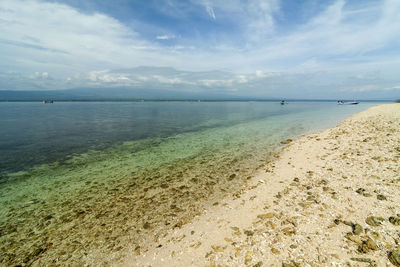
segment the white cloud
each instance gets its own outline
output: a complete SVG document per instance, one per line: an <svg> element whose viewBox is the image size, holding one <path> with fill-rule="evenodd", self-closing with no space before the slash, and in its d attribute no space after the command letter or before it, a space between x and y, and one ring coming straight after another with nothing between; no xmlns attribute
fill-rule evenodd
<svg viewBox="0 0 400 267"><path fill-rule="evenodd" d="M263 71L259 70L256 70L255 74L257 76L255 77L262 78L264 74Z"/></svg>
<svg viewBox="0 0 400 267"><path fill-rule="evenodd" d="M281 75L280 73L274 72L265 72L261 70L256 70L255 73L255 77L258 78L266 78L277 77Z"/></svg>
<svg viewBox="0 0 400 267"><path fill-rule="evenodd" d="M2 20L0 24L1 37L0 42L0 59L3 63L7 62L8 66L3 68L17 68L21 70L40 69L44 70L50 69L59 75L66 72L70 74L92 70L101 67L117 68L148 64L150 57L154 66L156 57L160 65L175 61L171 55L165 53L166 49L150 43L141 38L138 34L115 19L107 15L98 13L90 14L84 14L73 8L64 4L43 2L32 0L1 0L0 5L0 16Z"/></svg>
<svg viewBox="0 0 400 267"><path fill-rule="evenodd" d="M260 0L255 0L250 2L248 8L248 15L250 16L249 31L249 37L254 41L258 42L263 40L267 37L270 37L270 34L274 32L275 28L275 22L274 17L280 9L280 0L272 0L268 1Z"/></svg>
<svg viewBox="0 0 400 267"><path fill-rule="evenodd" d="M34 74L29 76L32 79L44 80L49 78L49 76L48 72L35 72Z"/></svg>
<svg viewBox="0 0 400 267"><path fill-rule="evenodd" d="M101 77L105 75L110 71L108 70L102 70L98 71L92 71L88 73L88 79L92 81L97 81Z"/></svg>
<svg viewBox="0 0 400 267"><path fill-rule="evenodd" d="M30 90L35 89L52 89L56 86L62 84L62 88L91 87L100 87L107 88L122 87L149 90L153 89L162 90L176 90L190 92L200 92L204 93L216 91L240 96L268 98L272 97L286 98L284 97L301 98L361 99L367 96L377 99L384 94L384 98L396 97L397 93L400 89L400 85L391 81L379 80L353 79L358 75L368 76L368 73L356 74L350 77L347 72L340 74L332 74L325 72L288 72L272 73L262 70L256 72L244 74L238 74L227 72L195 72L181 71L170 68L161 68L140 67L128 69L91 71L91 72L70 76L66 79L53 80L36 79L13 72L0 73L0 87L6 86L10 89ZM35 76L41 77L43 73L39 72ZM368 83L372 81L376 83Z"/></svg>
<svg viewBox="0 0 400 267"><path fill-rule="evenodd" d="M190 84L190 82L182 80L181 78L177 77L170 78L158 75L153 75L152 78L156 81L161 82L159 83L170 84Z"/></svg>
<svg viewBox="0 0 400 267"><path fill-rule="evenodd" d="M228 39L224 38L212 47L197 46L198 40L193 41L196 46L188 44L175 44L170 47L161 46L144 40L141 36L115 19L103 14L85 14L64 4L39 2L32 0L2 0L0 4L0 15L4 21L0 25L3 38L0 42L1 55L0 60L11 64L6 68L37 69L44 71L51 69L55 73L67 72L71 75L77 72L103 68L125 68L141 65L171 66L183 69L200 70L228 67L232 70L240 72L267 69L273 72L284 70L288 68L296 69L325 68L337 63L348 65L361 58L367 53L399 42L400 34L400 1L388 0L376 3L368 9L348 9L344 0L339 0L319 14L311 18L307 24L297 26L284 35L275 31L276 23L274 17L280 13L280 0L269 1L255 0L245 4L240 1L233 1L228 5L222 0L208 1L196 0L211 12L209 16L214 17L216 11L223 13L225 17L232 15L231 20L241 21L243 31ZM175 37L173 34L155 36L159 40L168 40ZM344 57L351 62L332 61L332 57ZM245 42L238 44L236 40L245 37ZM366 17L369 24L364 23Z"/></svg>
<svg viewBox="0 0 400 267"><path fill-rule="evenodd" d="M213 20L217 20L216 11L219 15L218 17L222 19L229 20L242 30L232 38L244 38L246 41L245 47L250 42L258 42L266 39L275 30L275 21L274 16L279 13L281 0L256 0L248 1L232 0L228 2L224 0L193 0L191 1L199 2L203 5L209 17ZM223 46L230 47L230 44L220 44Z"/></svg>
<svg viewBox="0 0 400 267"><path fill-rule="evenodd" d="M149 80L149 78L145 76L140 76L136 78L139 79L137 80L144 82Z"/></svg>
<svg viewBox="0 0 400 267"><path fill-rule="evenodd" d="M221 22L232 23L233 33L218 32L209 39L195 38L181 42L183 38L172 31L156 31L161 35L151 34L148 40L115 18L99 13L83 13L65 4L44 2L36 0L0 0L0 69L2 82L7 86L19 79L33 84L32 88L62 88L95 84L99 86L139 85L198 86L210 88L215 87L250 92L250 87L261 93L265 91L272 92L278 88L300 87L311 88L310 81L334 91L343 88L349 91L365 92L390 88L399 83L400 56L398 52L400 41L400 0L391 0L354 3L346 0L337 0L318 13L308 17L308 21L299 25L293 25L281 33L276 16L284 16L280 0L257 0L245 2L238 0L233 0L228 3L224 0L192 0L185 4L200 9L200 15L211 18L210 25ZM143 65L168 66L186 71L171 72L155 69L152 73L122 71L118 72L109 70L130 68ZM229 69L232 73L214 75L214 69ZM185 16L176 4L170 13L179 12L179 16ZM21 74L4 74L6 70L16 70ZM380 71L381 75L377 77L369 74ZM188 71L208 71L206 74ZM319 72L329 73L319 76Z"/></svg>
<svg viewBox="0 0 400 267"><path fill-rule="evenodd" d="M166 40L175 38L175 36L163 35L159 35L161 36L156 36L156 39L161 40Z"/></svg>
<svg viewBox="0 0 400 267"><path fill-rule="evenodd" d="M249 81L247 77L244 75L239 75L237 78L238 83L247 83Z"/></svg>
<svg viewBox="0 0 400 267"><path fill-rule="evenodd" d="M293 32L273 38L267 43L254 47L245 60L259 66L266 65L267 62L273 62L275 68L288 68L284 62L290 62L289 68L309 68L311 63L321 69L331 67L336 65L345 66L368 60L376 62L379 58L367 54L378 50L380 54L386 54L382 49L392 47L392 51L399 42L400 36L400 17L396 15L400 13L400 1L390 1L379 2L375 7L361 13L354 14L353 10L347 10L343 0L339 0L325 10L321 13L311 18L308 23L298 26ZM398 54L392 54L399 59Z"/></svg>
<svg viewBox="0 0 400 267"><path fill-rule="evenodd" d="M216 20L216 18L214 10L210 2L209 1L205 1L204 4L207 12L211 19Z"/></svg>
<svg viewBox="0 0 400 267"><path fill-rule="evenodd" d="M229 88L232 86L233 82L233 80L231 79L203 79L198 81L197 80L197 84L202 85L208 87L224 87Z"/></svg>
<svg viewBox="0 0 400 267"><path fill-rule="evenodd" d="M391 91L392 90L400 90L400 85L396 85L396 86L389 87L384 89L385 90Z"/></svg>

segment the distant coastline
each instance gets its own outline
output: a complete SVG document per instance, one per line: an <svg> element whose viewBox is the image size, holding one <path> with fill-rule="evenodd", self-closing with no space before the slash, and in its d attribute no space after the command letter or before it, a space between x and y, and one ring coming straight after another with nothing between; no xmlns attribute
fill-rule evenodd
<svg viewBox="0 0 400 267"><path fill-rule="evenodd" d="M280 99L133 99L135 98L129 99L61 99L51 99L55 102L280 102ZM333 103L338 101L335 99L287 99L286 102L326 102ZM44 97L43 99L36 99L26 100L12 99L8 100L0 99L0 102L43 102ZM366 100L359 100L362 102L372 103L375 102L384 102L391 103L398 102L398 100L378 99L370 99ZM350 101L352 100L346 99L343 101Z"/></svg>
<svg viewBox="0 0 400 267"><path fill-rule="evenodd" d="M56 90L42 90L32 91L26 90L22 91L12 90L0 90L0 102L41 102L46 99L61 102L173 102L226 102L230 101L235 102L245 102L249 101L262 102L271 102L284 100L288 102L337 102L339 99L330 97L326 98L299 98L293 97L289 98L280 96L274 97L258 97L256 96L250 97L231 95L224 92L219 92L206 94L199 92L180 92L165 90L145 90L125 88L113 88L111 91L110 88L84 88L80 89ZM339 100L345 101L352 101L356 100L364 102L395 102L397 98L362 98L352 99L344 97Z"/></svg>

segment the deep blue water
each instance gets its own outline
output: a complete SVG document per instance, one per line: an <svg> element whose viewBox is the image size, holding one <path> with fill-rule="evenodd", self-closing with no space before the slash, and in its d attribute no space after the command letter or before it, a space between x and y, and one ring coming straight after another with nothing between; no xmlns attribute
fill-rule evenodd
<svg viewBox="0 0 400 267"><path fill-rule="evenodd" d="M74 153L83 153L90 149L103 149L122 142L156 137L166 137L180 133L191 131L198 131L206 128L226 126L248 121L259 120L279 115L296 116L303 114L304 119L313 121L313 116L318 115L316 124L322 127L329 126L351 114L358 112L378 103L362 103L356 106L339 106L334 102L292 102L287 105L282 106L277 102L56 102L52 104L45 104L38 102L0 102L0 176L6 172L23 170L37 164L55 161Z"/></svg>

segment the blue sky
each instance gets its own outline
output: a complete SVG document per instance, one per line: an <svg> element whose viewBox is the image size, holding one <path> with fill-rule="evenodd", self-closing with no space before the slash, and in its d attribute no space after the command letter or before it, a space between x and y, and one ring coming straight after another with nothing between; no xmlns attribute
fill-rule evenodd
<svg viewBox="0 0 400 267"><path fill-rule="evenodd" d="M89 0L42 1L36 0L1 0L0 7L0 90L14 90L61 89L81 87L105 87L110 88L124 86L147 89L157 89L210 92L216 91L245 96L323 98L400 98L400 4L399 0L367 0L256 0L248 1L230 0L188 0L140 1L119 0L111 1Z"/></svg>

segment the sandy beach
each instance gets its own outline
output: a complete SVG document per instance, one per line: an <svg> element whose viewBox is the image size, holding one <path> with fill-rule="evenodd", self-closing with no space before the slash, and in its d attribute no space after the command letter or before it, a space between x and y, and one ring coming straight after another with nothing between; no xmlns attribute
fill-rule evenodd
<svg viewBox="0 0 400 267"><path fill-rule="evenodd" d="M211 205L189 223L175 229L156 239L145 248L132 248L132 252L125 262L125 266L327 266L400 266L400 129L400 104L387 104L374 107L350 117L337 126L319 133L284 142L285 146L273 161L258 169L249 180L245 189Z"/></svg>

